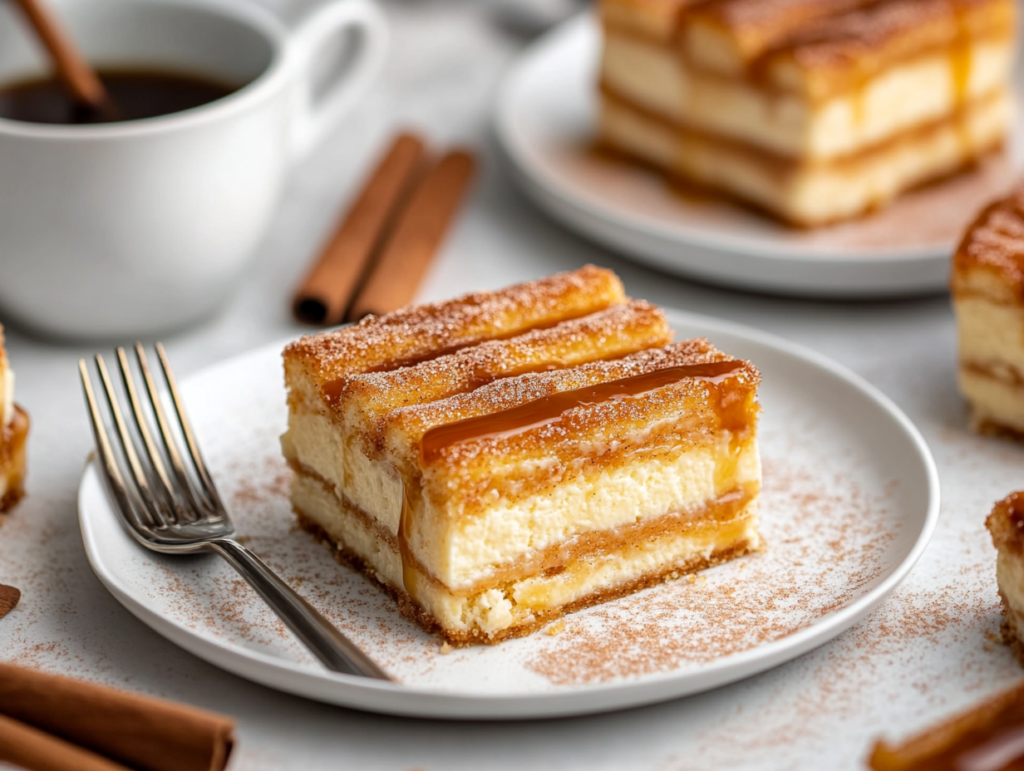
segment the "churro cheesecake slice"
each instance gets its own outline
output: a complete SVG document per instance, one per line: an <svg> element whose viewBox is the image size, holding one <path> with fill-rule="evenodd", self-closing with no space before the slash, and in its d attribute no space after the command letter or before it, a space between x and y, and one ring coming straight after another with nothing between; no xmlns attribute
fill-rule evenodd
<svg viewBox="0 0 1024 771"><path fill-rule="evenodd" d="M855 216L882 205L909 188L960 170L1002 144L1011 119L1010 87L1013 62L1016 6L1009 0L601 0L603 41L599 76L600 105L599 134L603 144L688 181L729 194L798 225L813 226Z"/></svg>
<svg viewBox="0 0 1024 771"><path fill-rule="evenodd" d="M1005 643L1013 649L1018 659L1024 665L1024 492L1015 492L995 504L986 521L986 526L990 532L997 553L996 574L999 593L1003 608L1002 635Z"/></svg>
<svg viewBox="0 0 1024 771"><path fill-rule="evenodd" d="M29 416L14 401L14 373L10 366L3 340L3 329L0 325L0 410L0 475L0 513L7 511L13 507L24 494L24 482L26 462L26 442L29 426Z"/></svg>
<svg viewBox="0 0 1024 771"><path fill-rule="evenodd" d="M1018 684L949 719L914 736L900 744L892 744L882 741L876 742L869 760L869 766L872 771L1016 771L1024 766L1024 682Z"/></svg>
<svg viewBox="0 0 1024 771"><path fill-rule="evenodd" d="M749 363L732 359L701 339L674 344L663 312L647 303L628 300L610 272L588 268L529 284L402 312L412 321L402 338L430 341L394 355L367 353L357 369L352 364L393 319L372 317L353 327L301 340L284 351L291 417L281 445L294 470L292 502L301 524L332 545L339 557L367 573L398 598L402 610L455 644L493 642L529 632L559 615L758 549L757 508L761 473L756 442L758 371ZM503 308L504 322L472 336L467 330L484 307ZM572 300L536 321L545 296ZM341 368L348 374L314 381L315 374Z"/></svg>
<svg viewBox="0 0 1024 771"><path fill-rule="evenodd" d="M971 405L973 427L980 432L1024 438L1024 190L1018 189L1008 196L987 206L968 228L954 256L951 287L958 332L958 377L960 389Z"/></svg>

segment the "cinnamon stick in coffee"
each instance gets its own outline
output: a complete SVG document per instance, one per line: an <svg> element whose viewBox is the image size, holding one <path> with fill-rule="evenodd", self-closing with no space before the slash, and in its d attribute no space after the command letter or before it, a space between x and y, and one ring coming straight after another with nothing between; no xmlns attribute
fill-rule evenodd
<svg viewBox="0 0 1024 771"><path fill-rule="evenodd" d="M109 116L114 115L114 107L104 86L92 68L50 10L42 0L15 0L50 56L58 77L77 104L100 115Z"/></svg>
<svg viewBox="0 0 1024 771"><path fill-rule="evenodd" d="M233 744L234 721L224 716L175 703L7 664L0 664L0 715L103 757L113 762L140 771L219 771L225 767ZM56 747L53 763L64 748L59 745L36 744L45 750L46 746ZM58 765L29 767L60 769ZM7 723L7 732L17 731Z"/></svg>
<svg viewBox="0 0 1024 771"><path fill-rule="evenodd" d="M411 194L397 221L369 278L353 304L348 316L349 320L357 320L368 314L383 314L403 306L412 301L422 279L444 238L475 173L476 157L468 150L454 150L445 155L423 177Z"/></svg>
<svg viewBox="0 0 1024 771"><path fill-rule="evenodd" d="M413 134L405 133L398 136L365 183L355 202L340 222L315 265L302 283L293 301L293 312L298 321L321 325L335 325L341 322L363 278L369 263L402 201L410 189L422 165L425 149L423 141Z"/></svg>

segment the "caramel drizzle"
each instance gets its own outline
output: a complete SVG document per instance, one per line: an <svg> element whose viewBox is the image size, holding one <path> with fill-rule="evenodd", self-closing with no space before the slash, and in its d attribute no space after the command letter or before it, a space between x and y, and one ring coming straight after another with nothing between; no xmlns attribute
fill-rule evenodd
<svg viewBox="0 0 1024 771"><path fill-rule="evenodd" d="M431 428L424 435L421 441L421 457L425 463L432 461L451 445L486 439L506 439L549 425L560 422L564 414L579 407L640 396L686 379L695 379L715 384L745 366L741 360L723 361L668 367L639 375L572 390L554 393L503 411L469 418Z"/></svg>

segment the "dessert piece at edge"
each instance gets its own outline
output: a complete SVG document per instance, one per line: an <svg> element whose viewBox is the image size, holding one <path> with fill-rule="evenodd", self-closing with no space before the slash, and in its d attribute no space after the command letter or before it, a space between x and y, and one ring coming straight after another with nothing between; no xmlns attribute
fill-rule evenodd
<svg viewBox="0 0 1024 771"><path fill-rule="evenodd" d="M958 330L958 379L960 389L971 405L973 427L981 433L1002 434L1024 440L1024 187L986 207L967 230L953 258L951 289Z"/></svg>
<svg viewBox="0 0 1024 771"><path fill-rule="evenodd" d="M0 485L0 513L8 511L20 500L24 493L23 486L26 462L26 442L29 426L29 419L27 413L14 403L14 374L10 367L3 339L3 329L0 325L0 411Z"/></svg>
<svg viewBox="0 0 1024 771"><path fill-rule="evenodd" d="M1024 766L1024 681L974 707L896 746L880 740L874 747L868 762L872 771L1016 771Z"/></svg>
<svg viewBox="0 0 1024 771"><path fill-rule="evenodd" d="M884 204L904 190L958 171L1002 144L1011 118L1010 90L1016 25L1014 0L713 0L697 3L686 0L601 0L603 42L599 74L601 143L680 178L732 195L797 225L812 226L852 217Z"/></svg>
<svg viewBox="0 0 1024 771"><path fill-rule="evenodd" d="M290 416L281 447L294 472L291 501L301 524L335 547L336 556L374 578L398 599L402 611L457 645L493 641L524 634L565 613L756 550L760 465L756 441L758 372L751 364L731 358L701 339L674 344L663 313L647 303L627 300L615 275L592 267L536 282L428 306L416 306L292 344L284 352Z"/></svg>
<svg viewBox="0 0 1024 771"><path fill-rule="evenodd" d="M997 584L1003 608L1001 631L1004 642L1012 648L1018 660L1024 666L1024 492L1015 492L995 504L986 521L986 526L990 533L997 552L996 571Z"/></svg>

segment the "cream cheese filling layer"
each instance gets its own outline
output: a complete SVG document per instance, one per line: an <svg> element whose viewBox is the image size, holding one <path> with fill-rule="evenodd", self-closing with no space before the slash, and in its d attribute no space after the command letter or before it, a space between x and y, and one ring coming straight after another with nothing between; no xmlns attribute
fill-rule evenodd
<svg viewBox="0 0 1024 771"><path fill-rule="evenodd" d="M731 193L800 224L815 225L853 216L887 202L906 189L953 172L1001 143L1011 116L1011 104L1007 93L1000 91L970 105L954 119L921 132L915 131L859 158L856 163L793 164L785 167L709 137L679 131L676 127L608 97L601 98L600 135L604 143L676 176Z"/></svg>
<svg viewBox="0 0 1024 771"><path fill-rule="evenodd" d="M760 543L756 528L758 503L755 499L737 513L733 520L714 527L668 532L658 538L634 544L613 553L584 556L571 562L561 572L534 576L464 596L454 594L441 584L412 572L414 584L410 592L424 609L448 631L471 633L477 630L489 636L518 625L534 623L537 617L650 576L657 576L675 570L684 571L703 566L720 554L739 548L743 552L756 550ZM316 479L298 473L293 482L292 500L297 510L324 530L337 545L354 553L376 573L377 579L403 593L406 589L402 559L397 549L383 540L367 523L344 507L334 494Z"/></svg>
<svg viewBox="0 0 1024 771"><path fill-rule="evenodd" d="M1018 304L1009 305L992 302L985 297L968 296L954 299L954 307L957 320L959 357L963 365L998 371L1004 368L1015 371L1017 379L1024 381L1024 307Z"/></svg>
<svg viewBox="0 0 1024 771"><path fill-rule="evenodd" d="M1024 432L1024 387L998 379L990 375L967 369L961 368L958 373L958 379L961 392L971 403L973 420L977 424L991 423L1017 431Z"/></svg>
<svg viewBox="0 0 1024 771"><path fill-rule="evenodd" d="M965 83L960 83L946 51L930 53L891 67L854 90L834 95L818 104L799 94L766 90L749 81L693 69L672 47L608 29L605 35L600 70L602 80L617 93L640 106L696 129L742 140L784 156L823 159L847 155L879 143L907 129L933 122L957 111L963 102L987 95L1007 83L1013 60L1012 41L1000 39L979 39L969 44L966 56L971 64Z"/></svg>
<svg viewBox="0 0 1024 771"><path fill-rule="evenodd" d="M1021 555L1002 549L997 553L996 571L997 575L997 584L1007 604L1008 615L1013 627L1015 635L1024 643L1024 624L1024 559Z"/></svg>
<svg viewBox="0 0 1024 771"><path fill-rule="evenodd" d="M693 511L735 488L760 483L761 470L757 444L753 438L732 449L729 435L722 435L715 444L691 447L676 454L604 467L570 479L534 495L511 497L496 491L483 509L462 514L456 492L451 509L438 506L428 498L413 497L412 531L404 534L414 555L434 577L455 590L486 580L496 565L507 564L581 534L611 529L670 512ZM322 415L293 415L293 428L282 441L287 459L311 470L333 486L335 493L374 518L384 528L397 538L401 519L403 482L389 462L367 458L356 438L349 437L340 449L334 422ZM721 475L721 463L730 463L731 474Z"/></svg>

